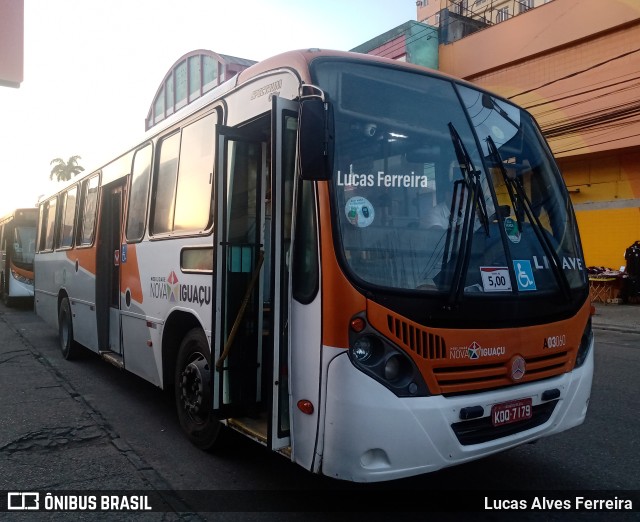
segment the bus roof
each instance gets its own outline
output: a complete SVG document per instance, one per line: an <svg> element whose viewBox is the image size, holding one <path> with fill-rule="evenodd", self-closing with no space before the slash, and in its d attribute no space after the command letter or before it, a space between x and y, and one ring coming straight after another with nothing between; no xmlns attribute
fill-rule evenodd
<svg viewBox="0 0 640 522"><path fill-rule="evenodd" d="M6 214L0 217L0 223L13 219L17 217L28 217L32 218L37 215L38 211L37 207L25 207L17 208Z"/></svg>
<svg viewBox="0 0 640 522"><path fill-rule="evenodd" d="M311 82L308 72L311 63L314 59L331 57L377 63L394 67L412 70L423 73L428 72L436 76L463 83L468 83L463 80L437 70L428 68L424 66L401 61L385 57L348 51L342 51L326 49L310 48L290 51L275 55L257 63L239 73L237 82L240 86L255 77L273 70L288 68L296 70L305 83Z"/></svg>
<svg viewBox="0 0 640 522"><path fill-rule="evenodd" d="M116 156L110 156L108 160L95 168L88 169L80 176L75 177L61 184L56 190L41 196L38 200L38 205L76 183L91 176L105 167L128 154L140 145L160 134L173 125L222 97L229 92L258 77L263 74L278 70L291 70L295 72L303 83L312 83L310 75L310 66L313 61L319 58L334 58L374 63L407 70L412 70L419 73L425 73L462 84L466 84L478 90L484 90L467 81L442 72L422 66L379 56L347 51L313 48L307 48L284 52L258 62L209 91L192 103L187 105L147 131L130 147Z"/></svg>

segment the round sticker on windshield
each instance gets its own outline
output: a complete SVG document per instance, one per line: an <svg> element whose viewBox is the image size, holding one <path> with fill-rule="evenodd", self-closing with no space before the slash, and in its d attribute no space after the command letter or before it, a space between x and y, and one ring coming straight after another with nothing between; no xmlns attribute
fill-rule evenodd
<svg viewBox="0 0 640 522"><path fill-rule="evenodd" d="M519 229L517 221L509 217L504 220L504 228L506 232L507 236L511 242L515 243L519 243L521 239L521 235Z"/></svg>
<svg viewBox="0 0 640 522"><path fill-rule="evenodd" d="M345 206L345 213L348 220L351 224L361 228L369 226L373 222L375 215L374 209L370 201L363 197L352 197L347 202Z"/></svg>

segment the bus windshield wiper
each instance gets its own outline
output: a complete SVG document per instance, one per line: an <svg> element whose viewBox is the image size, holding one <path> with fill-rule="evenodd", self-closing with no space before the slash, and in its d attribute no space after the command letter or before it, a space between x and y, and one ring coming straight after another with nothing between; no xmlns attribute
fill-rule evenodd
<svg viewBox="0 0 640 522"><path fill-rule="evenodd" d="M505 168L501 157L497 147L491 136L487 136L486 140L489 152L494 165L499 169L507 190L516 218L519 232L522 232L523 228L524 214L524 210L523 203L518 195L515 177L510 177Z"/></svg>
<svg viewBox="0 0 640 522"><path fill-rule="evenodd" d="M490 135L487 139L488 148L494 162L500 170L512 203L516 216L520 233L523 232L522 222L523 222L525 213L548 259L551 259L550 265L558 284L567 300L571 298L570 285L562 267L561 261L552 244L539 218L533 210L532 204L523 187L521 177L517 174L512 177L508 175L498 149Z"/></svg>
<svg viewBox="0 0 640 522"><path fill-rule="evenodd" d="M489 226L488 213L483 189L481 183L481 172L474 167L472 160L463 142L451 121L448 125L459 165L462 172L463 177L471 195L473 195L473 209L478 209L479 218L487 235L489 235Z"/></svg>
<svg viewBox="0 0 640 522"><path fill-rule="evenodd" d="M481 184L480 171L476 170L470 156L451 121L448 125L456 154L464 179L454 182L454 192L452 200L449 226L443 259L443 269L449 259L449 255L453 256L452 246L457 247L457 256L451 280L448 302L448 306L452 307L459 299L463 289L464 279L469 263L473 237L475 209L478 210L479 218L487 235L489 235L489 229L487 209ZM461 212L463 216L462 229L457 218ZM464 204L464 212L461 211Z"/></svg>

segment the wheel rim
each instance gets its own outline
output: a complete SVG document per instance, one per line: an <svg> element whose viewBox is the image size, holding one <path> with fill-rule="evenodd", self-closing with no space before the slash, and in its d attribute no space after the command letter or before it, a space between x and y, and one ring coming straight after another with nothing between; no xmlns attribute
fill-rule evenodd
<svg viewBox="0 0 640 522"><path fill-rule="evenodd" d="M208 410L210 391L209 385L210 381L209 366L205 358L202 354L198 353L193 355L191 359L180 374L180 399L183 411L193 420L198 423L204 423L208 415Z"/></svg>
<svg viewBox="0 0 640 522"><path fill-rule="evenodd" d="M61 346L62 350L65 352L69 344L69 339L70 335L69 330L69 323L67 315L63 313L60 330Z"/></svg>

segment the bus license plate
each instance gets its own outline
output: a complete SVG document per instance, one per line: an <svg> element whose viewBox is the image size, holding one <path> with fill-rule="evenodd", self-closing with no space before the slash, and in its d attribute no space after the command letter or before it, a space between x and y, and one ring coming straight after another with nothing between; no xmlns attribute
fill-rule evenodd
<svg viewBox="0 0 640 522"><path fill-rule="evenodd" d="M492 423L494 427L529 419L532 417L533 410L531 397L498 404L497 404L492 407L491 413Z"/></svg>

